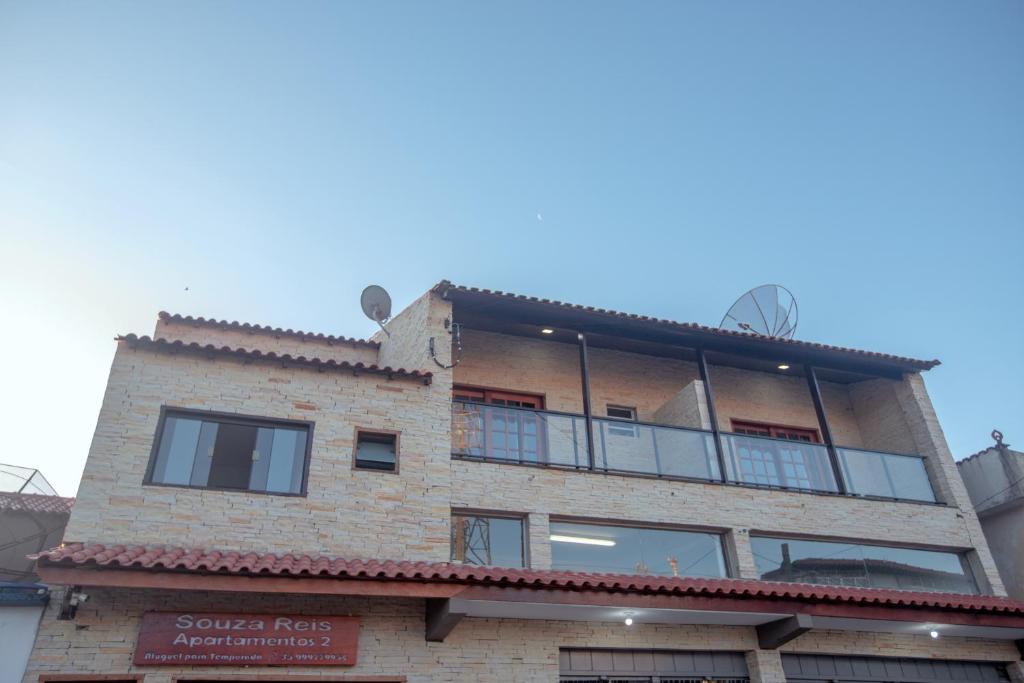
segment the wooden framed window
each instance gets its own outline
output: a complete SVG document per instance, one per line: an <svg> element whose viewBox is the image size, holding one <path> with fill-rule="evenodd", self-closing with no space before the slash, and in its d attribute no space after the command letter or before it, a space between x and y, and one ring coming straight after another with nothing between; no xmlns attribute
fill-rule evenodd
<svg viewBox="0 0 1024 683"><path fill-rule="evenodd" d="M456 386L453 390L453 399L456 403L454 416L455 422L456 447L461 454L505 461L524 462L545 462L546 422L540 411L544 409L544 396L504 390Z"/></svg>
<svg viewBox="0 0 1024 683"><path fill-rule="evenodd" d="M738 420L732 420L732 433L746 436L767 438L773 440L753 439L740 440L735 446L741 476L744 482L791 488L829 490L834 475L821 447L800 446L799 443L810 444L821 444L818 431L814 429Z"/></svg>
<svg viewBox="0 0 1024 683"><path fill-rule="evenodd" d="M289 495L305 495L313 425L309 422L163 407L144 484L164 485Z"/></svg>
<svg viewBox="0 0 1024 683"><path fill-rule="evenodd" d="M399 472L399 433L393 431L373 430L356 428L355 441L353 456L353 469L370 470L395 473Z"/></svg>

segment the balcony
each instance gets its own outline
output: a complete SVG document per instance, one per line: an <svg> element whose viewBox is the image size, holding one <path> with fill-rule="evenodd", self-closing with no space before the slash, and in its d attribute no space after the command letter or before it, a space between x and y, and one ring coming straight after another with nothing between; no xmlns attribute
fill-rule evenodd
<svg viewBox="0 0 1024 683"><path fill-rule="evenodd" d="M721 458L713 431L641 422L601 418L592 418L593 462L590 455L586 417L579 414L458 401L453 402L452 453L454 457L518 464L688 480L897 500L936 503L936 499L921 456L886 453L836 446L834 459L827 446L810 442L722 432L718 435L721 440Z"/></svg>

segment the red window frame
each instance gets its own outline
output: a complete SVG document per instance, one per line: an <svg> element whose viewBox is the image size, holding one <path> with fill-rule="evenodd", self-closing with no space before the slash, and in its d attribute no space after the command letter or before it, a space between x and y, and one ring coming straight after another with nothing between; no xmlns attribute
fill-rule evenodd
<svg viewBox="0 0 1024 683"><path fill-rule="evenodd" d="M802 427L795 427L777 424L731 419L733 433L808 442L813 443L822 443L817 429Z"/></svg>

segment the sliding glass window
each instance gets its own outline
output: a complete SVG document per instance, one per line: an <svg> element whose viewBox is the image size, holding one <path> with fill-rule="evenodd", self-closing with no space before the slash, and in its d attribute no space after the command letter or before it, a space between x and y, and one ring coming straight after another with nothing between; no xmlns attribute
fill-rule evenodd
<svg viewBox="0 0 1024 683"><path fill-rule="evenodd" d="M760 578L764 580L861 587L889 588L920 591L933 591L977 594L978 588L965 555L959 553L851 543L763 537L751 537L751 542Z"/></svg>
<svg viewBox="0 0 1024 683"><path fill-rule="evenodd" d="M286 422L208 413L169 410L164 413L157 435L157 443L145 483L207 488L255 491L269 493L298 494L304 491L305 477L311 426L307 423Z"/></svg>
<svg viewBox="0 0 1024 683"><path fill-rule="evenodd" d="M727 577L727 572L720 534L669 529L559 522L554 521L549 524L553 568L563 570L664 576Z"/></svg>

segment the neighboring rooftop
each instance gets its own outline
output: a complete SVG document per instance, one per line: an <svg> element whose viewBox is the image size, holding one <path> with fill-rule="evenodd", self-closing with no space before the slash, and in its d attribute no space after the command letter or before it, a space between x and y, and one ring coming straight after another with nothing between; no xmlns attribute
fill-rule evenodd
<svg viewBox="0 0 1024 683"><path fill-rule="evenodd" d="M0 464L0 492L35 494L51 496L56 496L57 492L44 477L39 470L20 466L5 464Z"/></svg>
<svg viewBox="0 0 1024 683"><path fill-rule="evenodd" d="M1010 449L1009 444L997 444L957 462L960 473L978 515L1019 502L1024 502L1024 453Z"/></svg>

